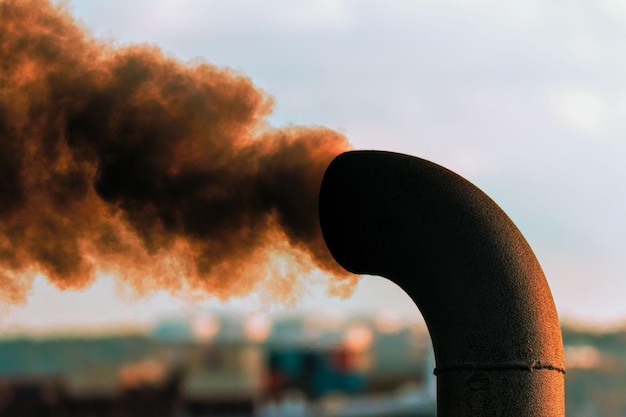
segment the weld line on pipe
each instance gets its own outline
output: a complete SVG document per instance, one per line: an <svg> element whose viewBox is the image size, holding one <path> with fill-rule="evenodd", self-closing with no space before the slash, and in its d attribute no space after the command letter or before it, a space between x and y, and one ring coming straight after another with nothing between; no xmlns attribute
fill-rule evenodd
<svg viewBox="0 0 626 417"><path fill-rule="evenodd" d="M543 370L554 371L565 374L565 369L561 367L548 364L544 364L539 362L527 363L512 362L512 363L497 363L492 364L470 363L455 364L439 366L434 369L433 374L437 375L448 372L469 371L527 371L531 372L537 370Z"/></svg>

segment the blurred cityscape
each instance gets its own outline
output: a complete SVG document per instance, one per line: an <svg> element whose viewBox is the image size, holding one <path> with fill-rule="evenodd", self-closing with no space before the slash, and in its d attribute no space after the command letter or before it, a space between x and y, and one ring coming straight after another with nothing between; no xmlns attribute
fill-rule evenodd
<svg viewBox="0 0 626 417"><path fill-rule="evenodd" d="M13 417L34 416L50 417L149 416L161 417L223 416L294 417L317 416L435 416L435 391L430 341L424 328L391 315L341 317L330 314L301 315L272 317L214 313L186 320L178 319L164 320L144 334L50 337L11 337L0 340L0 415Z"/></svg>
<svg viewBox="0 0 626 417"><path fill-rule="evenodd" d="M431 417L436 416L434 364L429 337L423 324L408 322L391 314L342 317L325 314L268 317L216 313L190 319L162 320L148 332L91 336L7 336L0 340L0 415L10 417L36 416L49 417L124 417L128 416L185 417L205 416L288 417L328 416ZM566 358L566 403L568 417L625 416L626 407L626 332L599 332L563 327Z"/></svg>

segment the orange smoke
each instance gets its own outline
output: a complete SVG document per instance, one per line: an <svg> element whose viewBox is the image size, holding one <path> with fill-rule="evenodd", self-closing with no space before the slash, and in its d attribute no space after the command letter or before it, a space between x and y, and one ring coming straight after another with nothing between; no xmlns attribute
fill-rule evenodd
<svg viewBox="0 0 626 417"><path fill-rule="evenodd" d="M263 119L271 110L273 101L243 76L205 63L189 66L165 56L155 47L140 45L119 48L91 37L63 8L44 0L0 0L0 263L1 299L16 302L23 301L35 274L42 273L59 288L82 288L91 283L97 272L115 273L140 292L157 288L178 292L198 292L223 298L245 294L261 285L272 294L292 295L296 275L318 268L333 274L344 275L327 250L317 222L317 196L323 172L332 158L350 147L344 136L324 128L292 127L278 130L269 128ZM335 290L350 288L350 280L334 280Z"/></svg>

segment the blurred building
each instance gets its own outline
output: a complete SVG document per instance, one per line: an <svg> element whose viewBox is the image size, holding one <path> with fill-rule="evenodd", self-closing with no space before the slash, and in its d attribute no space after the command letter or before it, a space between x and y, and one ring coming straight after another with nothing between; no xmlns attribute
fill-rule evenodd
<svg viewBox="0 0 626 417"><path fill-rule="evenodd" d="M415 409L414 400L425 393L424 368L426 364L422 350L416 347L414 334L405 325L391 331L379 331L372 319L362 318L330 322L297 316L270 319L260 316L215 315L191 320L166 320L156 325L149 334L90 338L71 337L52 339L14 338L0 341L0 415L9 417L36 416L46 417L93 416L119 417L145 415L160 417L227 416L331 416L350 415L360 407L387 412L378 416L393 416L392 409Z"/></svg>

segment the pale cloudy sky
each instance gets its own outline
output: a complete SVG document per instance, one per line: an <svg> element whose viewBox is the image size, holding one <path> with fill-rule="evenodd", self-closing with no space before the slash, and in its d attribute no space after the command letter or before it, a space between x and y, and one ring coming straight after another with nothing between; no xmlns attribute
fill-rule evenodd
<svg viewBox="0 0 626 417"><path fill-rule="evenodd" d="M98 36L115 39L118 43L147 42L182 60L203 60L240 71L275 98L275 111L268 121L277 126L293 123L322 125L343 131L358 149L372 148L403 152L429 159L455 170L482 188L511 216L533 247L546 273L562 318L615 324L626 319L626 138L626 3L620 0L526 0L512 3L492 0L409 0L405 1L329 0L228 0L71 0L72 13ZM212 301L192 305L162 293L139 301L118 296L113 279L105 278L82 293L59 293L39 278L27 306L9 309L0 323L5 329L39 324L62 325L96 325L129 321L145 322L169 314L193 314L222 304ZM396 286L376 277L364 278L352 300L328 300L321 289L314 289L300 302L300 309L322 305L334 309L357 309L369 305L414 313L414 305ZM263 309L255 296L221 306L228 308Z"/></svg>

